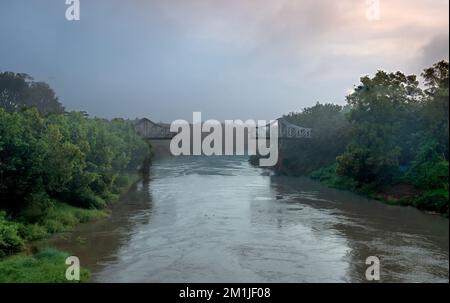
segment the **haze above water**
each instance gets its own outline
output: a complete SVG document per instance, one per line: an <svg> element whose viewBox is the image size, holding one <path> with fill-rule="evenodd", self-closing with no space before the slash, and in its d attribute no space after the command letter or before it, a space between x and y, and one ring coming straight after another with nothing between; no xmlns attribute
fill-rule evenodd
<svg viewBox="0 0 450 303"><path fill-rule="evenodd" d="M449 262L448 219L423 213L413 208L390 206L346 192L327 188L309 179L274 176L267 170L250 166L245 157L180 157L157 161L151 169L150 181L141 182L114 206L112 216L108 219L79 226L73 234L56 236L47 243L72 252L80 258L81 264L92 270L94 282L365 282L365 261L368 256L378 256L381 261L381 281L386 282L448 282Z"/></svg>

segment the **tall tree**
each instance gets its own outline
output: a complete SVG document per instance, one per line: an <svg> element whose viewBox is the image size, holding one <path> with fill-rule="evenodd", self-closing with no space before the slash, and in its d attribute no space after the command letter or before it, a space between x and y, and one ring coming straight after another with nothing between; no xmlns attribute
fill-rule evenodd
<svg viewBox="0 0 450 303"><path fill-rule="evenodd" d="M283 164L281 169L288 173L301 174L307 174L319 168L330 164L334 162L336 157L344 151L349 139L349 124L345 116L345 109L341 106L329 103L325 104L316 103L316 105L303 109L301 112L293 113L283 117L292 123L303 127L312 128L312 138L291 141L283 147Z"/></svg>
<svg viewBox="0 0 450 303"><path fill-rule="evenodd" d="M415 75L407 76L400 72L388 73L379 70L373 78L366 76L361 78L361 85L355 89L355 92L347 97L347 101L351 108L348 116L352 130L352 140L344 153L337 158L338 165L337 170L338 174L351 177L360 183L377 184L385 182L398 172L402 152L409 150L408 142L412 142L412 136L415 132L411 123L411 116L415 114L410 110L419 103L423 94ZM412 128L407 132L402 132L406 125Z"/></svg>
<svg viewBox="0 0 450 303"><path fill-rule="evenodd" d="M433 65L432 67L425 69L422 75L428 88L425 90L426 96L424 100L422 115L423 113L424 124L423 141L429 141L429 138L434 138L438 145L438 152L442 154L444 158L448 161L449 157L449 61L440 61Z"/></svg>
<svg viewBox="0 0 450 303"><path fill-rule="evenodd" d="M54 92L46 82L34 82L32 77L26 74L9 72L4 72L0 74L0 106L4 108L8 111L15 111L23 107L31 107L35 106L39 111L40 113L45 115L51 113L64 113L64 108L56 96Z"/></svg>
<svg viewBox="0 0 450 303"><path fill-rule="evenodd" d="M2 72L0 75L0 106L4 108L8 111L14 111L18 109L23 106L25 101L27 97L28 87L28 81L31 81L32 79L29 75L21 73L6 72Z"/></svg>

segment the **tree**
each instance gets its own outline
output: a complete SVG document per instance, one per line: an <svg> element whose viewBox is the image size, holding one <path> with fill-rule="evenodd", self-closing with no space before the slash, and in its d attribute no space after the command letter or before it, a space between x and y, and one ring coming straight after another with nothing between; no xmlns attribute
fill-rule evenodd
<svg viewBox="0 0 450 303"><path fill-rule="evenodd" d="M424 125L424 130L421 134L423 144L427 144L430 138L434 138L437 142L437 150L448 162L449 156L449 61L440 61L429 68L425 69L422 75L425 80L427 88L425 91L426 95L424 99L422 111L421 112Z"/></svg>
<svg viewBox="0 0 450 303"><path fill-rule="evenodd" d="M300 112L296 113L291 113L283 118L292 123L303 127L312 128L312 138L297 140L292 140L282 148L283 165L281 169L288 173L303 174L307 174L323 166L329 165L334 162L336 157L343 152L349 140L349 124L345 116L345 109L341 106L333 104L322 104L318 103L316 105L304 109Z"/></svg>
<svg viewBox="0 0 450 303"><path fill-rule="evenodd" d="M388 182L398 173L400 161L404 153L409 154L414 137L415 130L420 126L411 123L416 112L414 108L418 105L423 95L415 75L407 76L400 72L388 73L379 70L373 78L366 76L361 78L361 85L356 88L354 93L347 97L347 101L351 109L348 115L351 126L352 140L344 153L337 158L337 171L339 175L350 177L361 183L375 184L382 184Z"/></svg>
<svg viewBox="0 0 450 303"><path fill-rule="evenodd" d="M20 73L4 72L0 74L0 106L4 108L8 111L15 111L25 107L31 107L35 106L41 114L46 115L50 113L64 113L64 108L56 96L54 92L46 82L34 82L32 77L26 74Z"/></svg>
<svg viewBox="0 0 450 303"><path fill-rule="evenodd" d="M26 100L27 106L36 106L40 112L44 115L51 113L64 113L64 108L56 96L54 90L50 88L48 84L44 82L31 82L29 85L28 99Z"/></svg>
<svg viewBox="0 0 450 303"><path fill-rule="evenodd" d="M0 73L0 106L4 108L5 110L10 111L18 110L24 103L27 97L28 85L28 81L31 81L32 79L29 75L21 73L5 72Z"/></svg>

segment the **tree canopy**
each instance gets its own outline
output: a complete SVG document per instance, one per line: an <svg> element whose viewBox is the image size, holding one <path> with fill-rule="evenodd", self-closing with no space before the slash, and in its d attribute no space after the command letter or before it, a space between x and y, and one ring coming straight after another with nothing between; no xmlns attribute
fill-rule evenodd
<svg viewBox="0 0 450 303"><path fill-rule="evenodd" d="M2 107L8 111L15 111L25 107L30 107L35 106L41 114L46 115L50 113L64 113L64 108L57 98L53 89L45 82L35 82L32 77L27 74L22 73L4 72L0 72L0 107Z"/></svg>

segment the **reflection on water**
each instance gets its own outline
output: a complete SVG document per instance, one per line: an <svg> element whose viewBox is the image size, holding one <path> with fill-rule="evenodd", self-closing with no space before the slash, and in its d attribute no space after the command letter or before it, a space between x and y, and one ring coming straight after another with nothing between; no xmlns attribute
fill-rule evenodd
<svg viewBox="0 0 450 303"><path fill-rule="evenodd" d="M373 255L380 257L382 281L448 282L449 263L448 256L448 219L424 214L412 208L390 206L346 192L330 189L308 179L274 176L267 170L251 167L244 157L179 157L159 161L152 167L149 181L140 183L116 204L109 219L82 225L72 234L53 238L50 244L71 252L80 257L81 264L91 269L97 282L354 282L365 281L366 257Z"/></svg>

